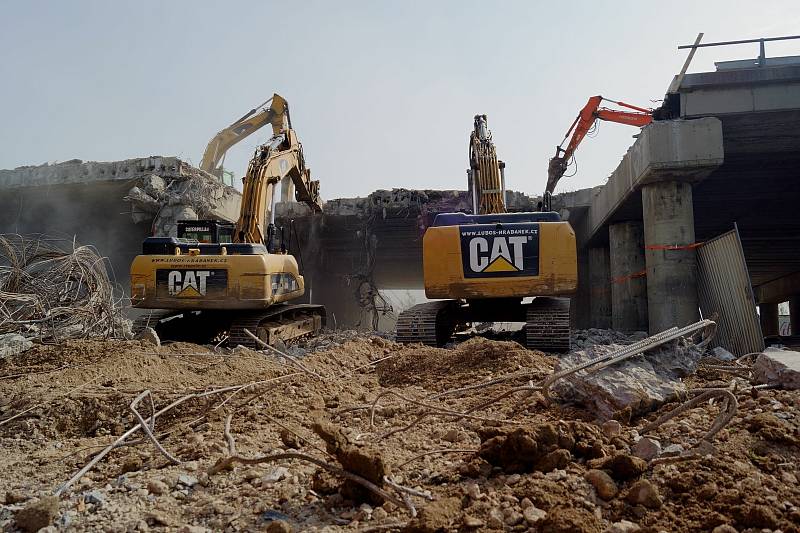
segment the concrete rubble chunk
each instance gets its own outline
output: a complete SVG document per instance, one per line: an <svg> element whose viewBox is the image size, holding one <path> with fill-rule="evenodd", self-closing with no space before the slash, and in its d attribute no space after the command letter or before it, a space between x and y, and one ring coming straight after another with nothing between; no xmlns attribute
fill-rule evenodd
<svg viewBox="0 0 800 533"><path fill-rule="evenodd" d="M796 351L784 350L770 347L758 356L753 367L753 373L756 381L761 384L777 385L784 389L795 390L800 388L800 352Z"/></svg>
<svg viewBox="0 0 800 533"><path fill-rule="evenodd" d="M0 335L0 359L3 359L16 356L28 350L33 347L33 343L20 334L12 333Z"/></svg>
<svg viewBox="0 0 800 533"><path fill-rule="evenodd" d="M732 361L737 358L729 351L722 347L715 347L712 351L713 355L718 359L725 361Z"/></svg>
<svg viewBox="0 0 800 533"><path fill-rule="evenodd" d="M146 327L140 332L136 336L136 340L139 340L145 343L150 344L156 347L160 347L161 344L160 339L157 333L154 329L150 327Z"/></svg>
<svg viewBox="0 0 800 533"><path fill-rule="evenodd" d="M646 461L649 461L659 456L661 452L661 445L658 440L647 437L644 437L635 443L631 450L634 455Z"/></svg>
<svg viewBox="0 0 800 533"><path fill-rule="evenodd" d="M612 419L617 412L629 411L633 416L648 412L679 395L685 394L687 389L681 378L694 373L702 352L693 345L684 345L678 342L671 342L661 347L589 374L583 371L572 374L556 382L552 389L565 400L580 403L592 411L601 420ZM557 372L622 349L620 344L590 346L583 350L573 352L561 358L556 368Z"/></svg>

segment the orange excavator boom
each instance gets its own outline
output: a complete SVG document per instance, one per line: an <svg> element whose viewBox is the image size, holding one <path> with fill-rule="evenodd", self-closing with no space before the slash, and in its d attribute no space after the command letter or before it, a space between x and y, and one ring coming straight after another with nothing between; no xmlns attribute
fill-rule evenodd
<svg viewBox="0 0 800 533"><path fill-rule="evenodd" d="M550 160L548 168L548 179L545 196L549 197L558 182L564 174L571 159L576 149L598 119L601 120L641 127L648 125L653 121L653 110L636 106L619 101L609 100L598 95L590 97L587 103L582 109L570 127L561 143L557 146L555 156ZM633 111L616 110L599 106L605 101ZM569 137L569 143L566 148L562 148Z"/></svg>

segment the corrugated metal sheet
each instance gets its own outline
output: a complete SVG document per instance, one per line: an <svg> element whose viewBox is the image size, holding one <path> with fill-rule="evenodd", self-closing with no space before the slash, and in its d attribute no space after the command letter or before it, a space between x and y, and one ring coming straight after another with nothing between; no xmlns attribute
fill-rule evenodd
<svg viewBox="0 0 800 533"><path fill-rule="evenodd" d="M764 342L751 283L737 228L709 241L697 249L698 281L698 288L700 307L704 317L709 319L716 312L719 316L717 320L718 328L713 344L724 348L738 356L764 350Z"/></svg>

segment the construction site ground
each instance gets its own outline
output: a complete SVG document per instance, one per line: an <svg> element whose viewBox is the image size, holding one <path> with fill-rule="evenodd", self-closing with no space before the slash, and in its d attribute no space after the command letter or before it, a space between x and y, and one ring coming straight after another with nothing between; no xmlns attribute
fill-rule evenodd
<svg viewBox="0 0 800 533"><path fill-rule="evenodd" d="M442 413L442 408L462 413L515 387L551 374L557 357L529 350L512 341L477 337L447 349L400 345L378 336L330 334L307 345L308 353L297 359L302 368L279 356L245 349L223 350L183 343L156 345L141 341L70 341L57 345L39 345L0 364L0 497L0 524L5 530L136 531L325 531L352 530L463 531L494 530L565 532L639 531L800 531L800 494L797 466L800 455L800 391L765 390L741 399L735 419L713 439L713 451L695 459L649 465L629 456L640 427L678 404L673 402L646 416L603 425L579 407L545 402L540 394L517 393L460 418ZM336 467L363 470L363 465L342 463L356 459L370 463L396 483L419 494L408 496L419 514L413 519L406 505L381 501L377 494L347 485L314 463L299 458L254 464L225 463L233 452L244 459L297 451ZM181 464L172 464L141 431L101 460L55 500L48 496L138 421L128 405L146 389L153 394L137 404L143 419L185 395L210 393L181 403L155 420L154 436ZM654 431L663 445L676 444L688 450L699 441L718 413L717 405L702 404ZM559 454L526 469L516 462L511 445L479 458L474 451L492 436L529 442L557 434ZM702 369L689 378L691 387L727 386L731 375ZM498 383L436 397L443 392L502 378ZM586 473L605 469L607 476ZM413 425L423 411L430 415Z"/></svg>

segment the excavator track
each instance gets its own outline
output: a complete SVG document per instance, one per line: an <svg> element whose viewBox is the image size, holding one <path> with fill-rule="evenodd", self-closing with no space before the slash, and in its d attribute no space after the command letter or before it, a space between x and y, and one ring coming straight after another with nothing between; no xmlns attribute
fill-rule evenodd
<svg viewBox="0 0 800 533"><path fill-rule="evenodd" d="M135 337L148 327L156 329L160 321L177 312L173 311L163 310L148 310L133 321L131 330Z"/></svg>
<svg viewBox="0 0 800 533"><path fill-rule="evenodd" d="M325 309L322 305L304 304L279 304L264 310L219 312L213 311L152 310L138 317L131 327L135 336L148 327L153 328L162 340L175 340L202 343L208 343L227 334L227 344L233 347L240 345L255 349L261 348L257 342L244 331L248 330L269 344L274 344L278 339L285 341L318 333L325 324Z"/></svg>
<svg viewBox="0 0 800 533"><path fill-rule="evenodd" d="M570 300L566 298L538 297L527 307L525 332L526 336L526 348L547 352L568 352L570 347Z"/></svg>
<svg viewBox="0 0 800 533"><path fill-rule="evenodd" d="M325 325L325 309L322 305L306 304L281 304L262 311L247 312L238 314L230 325L227 342L229 346L241 345L253 349L262 348L245 330L249 331L256 335L268 344L272 344L279 339L284 341L316 333Z"/></svg>
<svg viewBox="0 0 800 533"><path fill-rule="evenodd" d="M456 327L455 312L458 307L458 301L446 300L442 301L428 302L416 305L400 313L396 326L396 342L401 343L420 343L431 346L443 346L451 337Z"/></svg>

